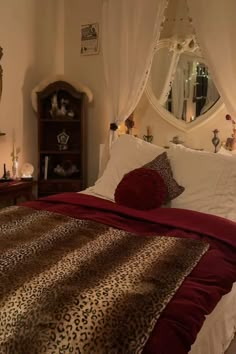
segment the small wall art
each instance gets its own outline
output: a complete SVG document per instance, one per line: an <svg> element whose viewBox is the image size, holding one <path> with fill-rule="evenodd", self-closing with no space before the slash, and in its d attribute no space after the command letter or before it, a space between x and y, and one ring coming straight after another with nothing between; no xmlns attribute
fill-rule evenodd
<svg viewBox="0 0 236 354"><path fill-rule="evenodd" d="M81 55L89 55L98 54L99 50L99 24L97 23L92 23L90 24L85 24L81 25Z"/></svg>

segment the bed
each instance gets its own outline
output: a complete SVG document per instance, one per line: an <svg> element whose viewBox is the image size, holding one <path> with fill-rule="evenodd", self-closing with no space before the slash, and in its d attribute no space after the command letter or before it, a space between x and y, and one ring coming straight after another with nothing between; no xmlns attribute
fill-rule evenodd
<svg viewBox="0 0 236 354"><path fill-rule="evenodd" d="M231 158L202 153L196 157L192 150L174 146L168 154L162 149L132 137L122 137L113 147L108 165L102 176L93 187L83 193L66 193L45 198L0 210L0 242L1 246L0 263L1 288L0 319L0 353L137 353L214 354L223 353L233 336L235 324L235 314L231 307L235 304L236 258L236 226L233 207L236 196L235 170ZM203 171L195 188L194 179L188 180L190 173L184 174L184 162L194 164L190 169L195 176L195 167L199 172L199 160L205 167L205 173L210 159L212 172L210 187L206 188ZM208 334L214 335L219 331L217 338L220 348L211 346ZM219 317L226 328L210 325ZM200 193L207 193L208 203ZM170 165L172 176L168 176ZM220 205L227 200L227 206Z"/></svg>

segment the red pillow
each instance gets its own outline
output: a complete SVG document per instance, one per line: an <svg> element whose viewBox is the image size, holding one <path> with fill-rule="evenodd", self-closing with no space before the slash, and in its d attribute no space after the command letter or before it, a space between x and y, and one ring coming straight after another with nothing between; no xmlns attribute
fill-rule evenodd
<svg viewBox="0 0 236 354"><path fill-rule="evenodd" d="M157 171L151 169L147 169L142 167L134 170L126 174L118 185L115 191L115 199L116 203L132 208L136 209L145 210L157 208L161 206L166 200L167 190L163 179Z"/></svg>

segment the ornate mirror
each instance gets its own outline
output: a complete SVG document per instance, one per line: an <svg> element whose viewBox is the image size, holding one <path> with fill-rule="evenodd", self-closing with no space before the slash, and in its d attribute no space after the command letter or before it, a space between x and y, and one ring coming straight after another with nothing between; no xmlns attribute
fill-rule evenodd
<svg viewBox="0 0 236 354"><path fill-rule="evenodd" d="M207 64L202 56L200 51L193 36L183 40L167 39L159 41L155 53L146 90L147 95L151 104L158 113L171 124L184 131L190 130L204 123L215 115L223 106L222 101L211 77Z"/></svg>

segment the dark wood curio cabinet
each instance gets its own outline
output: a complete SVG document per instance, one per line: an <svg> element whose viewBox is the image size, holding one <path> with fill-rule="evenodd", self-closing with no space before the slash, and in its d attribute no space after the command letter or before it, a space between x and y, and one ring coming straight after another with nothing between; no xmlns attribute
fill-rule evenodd
<svg viewBox="0 0 236 354"><path fill-rule="evenodd" d="M40 92L37 92L38 132L38 197L59 193L82 190L86 184L86 172L85 168L86 158L86 151L85 147L86 141L86 124L85 120L86 106L87 99L85 93L77 91L75 88L65 81L57 81L50 84Z"/></svg>

